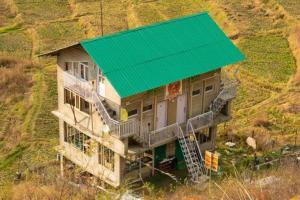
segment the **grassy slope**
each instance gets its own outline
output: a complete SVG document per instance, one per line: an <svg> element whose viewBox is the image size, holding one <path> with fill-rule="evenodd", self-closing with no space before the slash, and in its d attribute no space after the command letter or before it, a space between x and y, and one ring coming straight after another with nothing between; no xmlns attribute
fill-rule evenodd
<svg viewBox="0 0 300 200"><path fill-rule="evenodd" d="M242 135L253 126L253 120L261 116L266 116L273 124L269 132L274 135L278 135L278 130L284 129L290 136L293 126L286 122L299 122L299 116L293 113L285 111L281 105L298 103L293 101L293 91L298 90L289 85L289 79L295 71L295 63L286 38L289 25L285 19L273 15L272 9L258 1L246 0L248 1L228 0L209 1L175 0L151 1L147 3L141 0L123 1L117 1L113 0L104 4L104 34L109 33L184 15L208 10L211 14L224 29L227 34L232 35L239 33L238 45L247 56L247 61L240 65L240 77L242 81L238 96L233 106L235 119L229 125L237 130ZM52 4L47 1L34 4L19 0L13 2L17 7L19 16L10 18L6 16L5 21L0 27L0 51L3 55L14 54L27 57L34 56L40 52L56 48L59 43L65 45L85 37L91 37L100 33L99 1L94 1L88 4L89 9L85 9L88 3L81 1L62 1L58 4ZM12 180L14 174L19 166L19 162L26 163L30 166L40 165L56 157L53 148L57 143L57 124L55 118L50 113L56 106L55 66L50 66L36 69L33 76L35 84L31 91L31 96L21 99L11 106L0 105L0 122L1 132L7 131L10 124L5 120L9 115L17 116L22 123L22 131L21 142L11 149L6 150L6 140L0 141L0 184ZM294 16L298 12L283 1L278 0ZM22 21L21 25L15 26L16 22ZM36 34L32 37L31 31Z"/></svg>

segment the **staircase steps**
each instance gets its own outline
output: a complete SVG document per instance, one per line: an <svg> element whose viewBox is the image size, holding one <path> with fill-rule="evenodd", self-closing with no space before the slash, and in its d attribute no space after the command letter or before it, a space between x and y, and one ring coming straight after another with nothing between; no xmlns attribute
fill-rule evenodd
<svg viewBox="0 0 300 200"><path fill-rule="evenodd" d="M203 161L200 149L197 145L197 141L195 141L195 138L194 131L190 132L191 131L187 131L184 135L180 126L179 128L180 128L181 135L179 135L179 142L186 164L188 171L192 178L192 182L197 182L199 179L199 177L206 176L203 164ZM192 126L190 122L188 122L188 126Z"/></svg>

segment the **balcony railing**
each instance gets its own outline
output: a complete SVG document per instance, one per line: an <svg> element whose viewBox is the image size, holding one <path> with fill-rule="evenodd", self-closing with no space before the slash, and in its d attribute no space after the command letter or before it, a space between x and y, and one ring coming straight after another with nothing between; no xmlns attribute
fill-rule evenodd
<svg viewBox="0 0 300 200"><path fill-rule="evenodd" d="M63 81L64 87L72 91L73 91L87 100L91 100L92 96L92 91L93 87L90 82L84 79L82 79L73 75L66 71L64 71L63 74Z"/></svg>
<svg viewBox="0 0 300 200"><path fill-rule="evenodd" d="M102 119L105 125L106 124L109 128L109 132L119 137L127 137L133 134L134 134L138 133L139 129L139 121L135 119L132 119L125 122L120 122L112 118L108 113L106 108L103 104L102 101L106 99L105 98L100 96L93 87L91 83L90 82L83 79L77 77L67 72L63 72L64 83L64 87L80 95L81 96L86 100L94 104ZM113 109L120 109L118 108L117 108L115 104Z"/></svg>
<svg viewBox="0 0 300 200"><path fill-rule="evenodd" d="M210 127L211 126L213 125L213 113L214 112L211 111L201 114L189 119L188 122L189 123L192 125L195 131ZM189 126L187 126L187 131L191 131L189 129Z"/></svg>
<svg viewBox="0 0 300 200"><path fill-rule="evenodd" d="M109 132L119 137L127 137L131 135L136 134L139 132L139 128L140 124L138 120L136 119L131 119L125 122L121 122L113 119L108 113L106 107L102 104L103 99L93 88L92 93L92 101L96 107L97 109L97 113L98 111L102 118L102 119L107 126L108 124L109 130L110 128Z"/></svg>
<svg viewBox="0 0 300 200"><path fill-rule="evenodd" d="M157 145L171 139L176 138L178 137L180 132L180 128L178 124L179 123L174 123L174 124L158 129L150 132L149 134L148 143L149 147L151 147L155 145Z"/></svg>

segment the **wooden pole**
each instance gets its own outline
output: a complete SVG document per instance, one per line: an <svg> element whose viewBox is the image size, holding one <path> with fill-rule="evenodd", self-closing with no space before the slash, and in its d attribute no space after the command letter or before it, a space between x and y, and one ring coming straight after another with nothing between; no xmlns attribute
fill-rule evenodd
<svg viewBox="0 0 300 200"><path fill-rule="evenodd" d="M104 35L103 24L103 0L100 0L100 13L101 23L100 21L101 25L100 24L101 27L101 35L103 36Z"/></svg>
<svg viewBox="0 0 300 200"><path fill-rule="evenodd" d="M60 169L61 177L64 177L64 168L63 163L64 165L63 160L63 156L64 155L60 154Z"/></svg>

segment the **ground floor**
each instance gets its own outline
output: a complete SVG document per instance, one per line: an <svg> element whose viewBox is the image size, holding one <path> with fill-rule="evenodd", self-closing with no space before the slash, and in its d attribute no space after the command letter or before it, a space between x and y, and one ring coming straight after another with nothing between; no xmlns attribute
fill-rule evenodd
<svg viewBox="0 0 300 200"><path fill-rule="evenodd" d="M64 164L64 159L70 161L80 168L83 172L85 171L100 179L107 184L114 187L119 187L120 185L136 181L142 181L143 179L163 173L171 173L175 170L186 169L186 163L179 140L178 138L165 144L149 149L141 147L137 147L134 152L128 151L127 155L122 155L100 142L95 140L84 133L71 126L64 122L60 147L58 149L61 156L61 171L63 176L65 170L67 170ZM213 150L215 146L215 141L217 128L214 126L196 132L194 140L197 140L200 148L203 154L205 150Z"/></svg>

